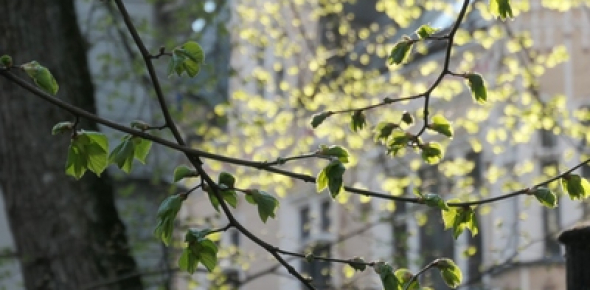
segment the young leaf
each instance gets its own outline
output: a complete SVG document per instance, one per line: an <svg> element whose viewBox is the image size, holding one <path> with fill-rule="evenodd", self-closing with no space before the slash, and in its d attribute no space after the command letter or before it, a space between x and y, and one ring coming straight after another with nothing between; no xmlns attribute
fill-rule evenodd
<svg viewBox="0 0 590 290"><path fill-rule="evenodd" d="M442 258L437 260L436 266L440 271L442 277L444 281L449 287L453 288L457 288L461 284L462 280L462 274L460 268L450 259L446 258Z"/></svg>
<svg viewBox="0 0 590 290"><path fill-rule="evenodd" d="M192 274L197 271L199 261L196 256L197 255L193 255L191 250L188 247L184 249L178 262L179 269L187 272L191 274Z"/></svg>
<svg viewBox="0 0 590 290"><path fill-rule="evenodd" d="M78 136L85 136L88 138L88 142L86 142L85 149L87 161L87 168L98 176L105 170L108 165L108 139L104 134L96 132L81 132Z"/></svg>
<svg viewBox="0 0 590 290"><path fill-rule="evenodd" d="M320 148L319 152L323 155L335 157L343 163L348 163L348 159L349 155L348 151L342 147L337 145L329 146L321 145Z"/></svg>
<svg viewBox="0 0 590 290"><path fill-rule="evenodd" d="M383 287L384 290L398 290L400 286L400 283L398 279L393 272L393 269L389 264L381 262L380 263L376 263L374 267L375 271L379 274Z"/></svg>
<svg viewBox="0 0 590 290"><path fill-rule="evenodd" d="M279 205L279 201L275 198L267 193L263 191L257 190L251 190L249 194L254 202L258 205L258 212L261 219L265 224L269 216L270 217L275 218L275 212Z"/></svg>
<svg viewBox="0 0 590 290"><path fill-rule="evenodd" d="M497 17L500 17L500 19L504 20L508 18L514 18L513 13L510 4L510 0L490 0L490 8L491 14Z"/></svg>
<svg viewBox="0 0 590 290"><path fill-rule="evenodd" d="M561 182L563 190L569 195L572 200L580 199L584 199L590 196L590 183L584 178L578 175L574 174L569 174L561 178Z"/></svg>
<svg viewBox="0 0 590 290"><path fill-rule="evenodd" d="M445 201L442 199L440 195L432 193L429 193L422 196L423 199L425 204L431 207L440 208L438 209L444 210L448 210L449 208Z"/></svg>
<svg viewBox="0 0 590 290"><path fill-rule="evenodd" d="M236 180L234 176L229 173L225 172L221 172L218 178L218 183L220 186L224 184L225 188L234 188Z"/></svg>
<svg viewBox="0 0 590 290"><path fill-rule="evenodd" d="M72 130L73 128L73 123L71 122L61 122L57 124L52 128L52 135L55 135L68 132Z"/></svg>
<svg viewBox="0 0 590 290"><path fill-rule="evenodd" d="M432 118L432 123L428 125L428 129L430 129L436 132L451 138L453 137L453 128L451 127L451 123L442 115L437 115Z"/></svg>
<svg viewBox="0 0 590 290"><path fill-rule="evenodd" d="M402 116L402 122L408 125L412 125L414 121L414 119L412 115L409 112L405 111Z"/></svg>
<svg viewBox="0 0 590 290"><path fill-rule="evenodd" d="M406 36L404 36L404 39L396 43L394 47L392 49L389 58L389 63L390 65L395 64L400 65L398 64L404 63L407 59L414 43L414 41L410 39Z"/></svg>
<svg viewBox="0 0 590 290"><path fill-rule="evenodd" d="M356 257L354 258L349 260L348 265L354 269L361 272L365 270L366 268L366 263L364 259L360 257Z"/></svg>
<svg viewBox="0 0 590 290"><path fill-rule="evenodd" d="M327 112L323 112L315 114L312 117L311 125L314 129L316 128L324 122L325 120L326 119L333 114L331 111L325 111Z"/></svg>
<svg viewBox="0 0 590 290"><path fill-rule="evenodd" d="M120 144L110 153L109 158L109 163L114 163L122 170L128 174L131 170L135 153L134 142L130 140L130 136L126 136Z"/></svg>
<svg viewBox="0 0 590 290"><path fill-rule="evenodd" d="M182 202L186 199L185 195L178 194L167 197L161 204L157 212L157 217L158 223L154 231L154 235L159 239L166 245L170 243L172 236L174 221L182 205Z"/></svg>
<svg viewBox="0 0 590 290"><path fill-rule="evenodd" d="M185 178L190 177L194 177L198 176L198 172L197 171L190 168L185 165L181 165L174 169L174 182L177 182Z"/></svg>
<svg viewBox="0 0 590 290"><path fill-rule="evenodd" d="M442 159L444 155L444 152L442 147L439 143L435 142L430 142L426 143L421 147L422 151L422 158L429 164L435 164L439 163Z"/></svg>
<svg viewBox="0 0 590 290"><path fill-rule="evenodd" d="M0 64L5 67L8 68L12 66L13 62L12 57L8 55L2 55L0 58Z"/></svg>
<svg viewBox="0 0 590 290"><path fill-rule="evenodd" d="M472 73L474 74L469 74L465 77L467 77L468 84L472 93L472 95L475 101L480 104L483 104L487 102L487 91L484 79L482 77L480 74Z"/></svg>
<svg viewBox="0 0 590 290"><path fill-rule="evenodd" d="M361 111L356 111L352 114L351 118L350 127L353 132L356 132L364 128L366 124L366 118L363 112Z"/></svg>
<svg viewBox="0 0 590 290"><path fill-rule="evenodd" d="M183 63L186 58L186 57L180 55L174 51L173 52L169 62L167 70L168 77L170 77L176 72L179 77L182 74L183 70Z"/></svg>
<svg viewBox="0 0 590 290"><path fill-rule="evenodd" d="M345 167L340 160L332 160L318 175L316 182L316 187L318 192L320 192L327 187L330 192L332 197L334 198L341 192L343 185L343 175L345 171Z"/></svg>
<svg viewBox="0 0 590 290"><path fill-rule="evenodd" d="M395 271L394 274L398 280L400 285L402 289L411 290L419 290L420 286L418 280L416 279L415 278L412 282L413 274L407 269L403 268Z"/></svg>
<svg viewBox="0 0 590 290"><path fill-rule="evenodd" d="M140 163L145 164L146 162L147 155L148 155L151 148L152 142L152 141L135 136L132 139L134 143L134 158L138 160Z"/></svg>
<svg viewBox="0 0 590 290"><path fill-rule="evenodd" d="M83 176L87 169L87 160L85 155L81 148L73 141L68 148L68 155L66 165L66 174L75 178L79 179Z"/></svg>
<svg viewBox="0 0 590 290"><path fill-rule="evenodd" d="M150 129L151 126L145 122L140 120L136 120L131 122L131 127L140 130L144 131Z"/></svg>
<svg viewBox="0 0 590 290"><path fill-rule="evenodd" d="M389 138L392 133L394 129L399 127L400 126L394 123L385 122L381 122L376 126L375 131L375 135L374 139L375 141L379 141L380 140L385 141Z"/></svg>
<svg viewBox="0 0 590 290"><path fill-rule="evenodd" d="M328 186L327 169L329 167L326 167L320 171L316 179L316 188L317 192L321 192L323 190Z"/></svg>
<svg viewBox="0 0 590 290"><path fill-rule="evenodd" d="M537 187L533 192L534 195L541 204L549 208L553 208L557 206L557 199L555 194L549 189L545 187Z"/></svg>
<svg viewBox="0 0 590 290"><path fill-rule="evenodd" d="M402 149L406 147L413 137L414 136L410 134L402 131L395 131L391 136L390 140L387 145L387 154L393 154L394 156Z"/></svg>
<svg viewBox="0 0 590 290"><path fill-rule="evenodd" d="M419 37L421 39L427 38L437 31L437 29L430 26L426 24L425 24L421 26L416 30L416 33Z"/></svg>
<svg viewBox="0 0 590 290"><path fill-rule="evenodd" d="M41 65L36 61L32 61L24 64L21 67L34 81L37 86L44 91L54 96L58 91L59 87L55 79L51 73L48 69Z"/></svg>
<svg viewBox="0 0 590 290"><path fill-rule="evenodd" d="M184 44L178 49L178 53L186 58L183 63L184 69L190 77L194 77L198 74L203 63L205 58L204 52L200 45L193 41L189 41Z"/></svg>
<svg viewBox="0 0 590 290"><path fill-rule="evenodd" d="M473 236L478 235L478 225L476 217L475 212L472 208L464 208L450 207L446 210L442 210L442 215L445 229L453 229L453 236L456 240L462 232L466 229L470 230ZM457 202L457 199L448 202Z"/></svg>

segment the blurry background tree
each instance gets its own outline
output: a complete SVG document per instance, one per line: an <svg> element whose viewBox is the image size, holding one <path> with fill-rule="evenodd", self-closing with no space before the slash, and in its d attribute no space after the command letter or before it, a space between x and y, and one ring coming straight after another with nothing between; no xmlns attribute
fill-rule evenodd
<svg viewBox="0 0 590 290"><path fill-rule="evenodd" d="M414 273L437 257L453 257L463 270L467 283L482 285L484 276L492 279L487 285L511 287L543 274L535 265L557 263L557 268L530 289L538 289L563 272L559 265L560 249L553 236L565 226L587 216L588 210L563 198L557 181L547 185L558 194L561 205L558 209L543 209L523 190L566 171L587 158L584 146L587 137L584 80L585 55L588 44L581 36L589 25L585 1L490 1L510 4L515 22L499 22L490 14L489 1L243 1L230 5L222 1L156 1L153 5L130 3L130 7L149 7L148 13L134 15L142 36L149 40L148 50L155 56L160 44L168 51L189 39L200 42L207 57L197 78L171 78L163 82L166 97L182 133L189 144L210 153L263 161L302 156L316 157L319 144L339 145L351 152L343 182L357 187L335 194L336 205L323 195L316 195L314 186L294 181L293 176L308 181L314 180L294 173L315 176L328 164L323 158L289 162L277 170L263 165L236 167L221 159L206 162L207 172L228 171L237 176L236 188L265 190L282 198L276 222L258 223L256 208L241 202L234 215L256 235L283 249L347 259L363 255L368 262L381 259L398 267L410 268ZM96 70L96 80L111 83L98 101L114 97L114 105L126 100L144 102L150 124L162 123L157 98L136 98L153 87L121 15L113 3L95 3L98 18L87 17L87 35L101 35L94 45L104 40L101 29L109 30L107 42L118 48L93 57L104 62L101 70ZM259 257L266 251L243 237L239 228L208 236L220 244L218 278L195 275L190 279L205 287L230 281L245 287L300 287L290 278L265 275L273 273L290 275L280 266ZM453 237L452 232L444 230L439 209L410 204L425 202L411 196L414 190L469 202L507 196L513 199L475 208L480 218L480 235ZM313 277L316 288L379 287L383 278L371 273L355 274L350 265L290 259L296 269ZM222 228L232 220L211 210L207 195L191 195L180 214L183 225L205 228ZM426 142L440 142L445 153L438 165L429 165L409 147L393 142L398 131L422 136ZM487 89L487 103L473 101L465 73L482 73ZM171 181L172 171L181 159L162 158L156 179ZM409 56L398 52L399 64L387 65L395 43L407 44ZM427 271L422 283L444 290L444 282ZM511 271L498 272L512 266L532 272L531 277L509 278ZM161 76L165 76L169 56L160 54L154 61ZM453 129L436 129L431 123L444 123L443 118L451 121ZM127 109L117 121L126 122L146 116L129 116ZM130 83L144 85L140 92L125 89ZM309 124L313 117L321 124L313 131ZM184 184L187 188L201 185L198 180ZM419 28L426 23L438 31ZM372 140L380 136L386 147ZM582 175L588 176L587 167L582 167ZM451 29L458 19L462 26ZM422 41L418 32L429 35ZM449 32L454 46L449 48Z"/></svg>

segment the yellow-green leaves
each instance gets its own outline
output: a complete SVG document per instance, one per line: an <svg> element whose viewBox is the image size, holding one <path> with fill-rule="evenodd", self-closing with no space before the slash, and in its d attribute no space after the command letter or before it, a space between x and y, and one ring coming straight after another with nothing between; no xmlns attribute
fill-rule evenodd
<svg viewBox="0 0 590 290"><path fill-rule="evenodd" d="M2 55L0 58L0 64L4 67L8 68L12 66L13 62L12 57L8 55Z"/></svg>
<svg viewBox="0 0 590 290"><path fill-rule="evenodd" d="M392 154L395 156L401 149L405 148L412 139L414 136L408 133L401 131L396 131L392 133L388 143L387 144L387 154Z"/></svg>
<svg viewBox="0 0 590 290"><path fill-rule="evenodd" d="M470 230L473 236L478 235L478 226L476 217L475 212L471 207L451 207L445 210L443 208L442 213L443 221L446 229L453 229L453 236L456 240L460 234L466 229Z"/></svg>
<svg viewBox="0 0 590 290"><path fill-rule="evenodd" d="M424 203L430 207L433 207L438 208L442 210L448 210L449 208L445 201L444 201L440 195L432 193L426 193L428 194L421 195L419 196Z"/></svg>
<svg viewBox="0 0 590 290"><path fill-rule="evenodd" d="M193 41L189 41L179 47L175 48L172 52L172 56L169 63L167 72L169 77L175 72L180 76L184 71L191 77L196 76L199 72L202 64L203 64L205 56L203 50L199 44Z"/></svg>
<svg viewBox="0 0 590 290"><path fill-rule="evenodd" d="M567 193L572 200L579 200L587 198L590 194L590 183L584 178L578 175L574 174L569 174L561 178L561 182L564 192Z"/></svg>
<svg viewBox="0 0 590 290"><path fill-rule="evenodd" d="M33 80L38 87L49 94L54 95L59 91L59 87L55 79L49 70L45 67L41 65L36 61L31 61L20 66Z"/></svg>
<svg viewBox="0 0 590 290"><path fill-rule="evenodd" d="M398 280L399 281L399 285L398 289L403 290L418 290L421 288L417 279L413 279L414 276L408 269L402 268L395 271L394 274Z"/></svg>
<svg viewBox="0 0 590 290"><path fill-rule="evenodd" d="M471 74L464 75L466 79L471 91L473 99L479 104L483 104L487 102L487 91L485 82L483 78L480 74L475 73L471 73Z"/></svg>
<svg viewBox="0 0 590 290"><path fill-rule="evenodd" d="M331 146L320 145L320 150L319 148L318 153L322 155L331 157L335 157L343 163L348 163L349 152L345 149L343 147L335 145Z"/></svg>
<svg viewBox="0 0 590 290"><path fill-rule="evenodd" d="M178 263L180 269L188 272L192 274L196 271L199 263L201 263L206 267L209 272L212 272L217 264L217 256L218 248L216 244L205 236L212 232L208 229L200 231L196 229L190 229L185 236L185 242L187 243L187 247L183 251Z"/></svg>
<svg viewBox="0 0 590 290"><path fill-rule="evenodd" d="M177 182L185 178L190 177L195 177L199 175L197 171L188 167L185 165L181 165L177 167L176 167L174 171L173 176L174 182Z"/></svg>
<svg viewBox="0 0 590 290"><path fill-rule="evenodd" d="M364 128L366 124L366 118L363 112L361 111L355 111L352 115L351 117L350 128L353 132L357 132L359 130Z"/></svg>
<svg viewBox="0 0 590 290"><path fill-rule="evenodd" d="M514 18L510 3L510 0L490 0L490 10L491 14L497 17L500 17L500 19L504 20L508 18Z"/></svg>
<svg viewBox="0 0 590 290"><path fill-rule="evenodd" d="M182 205L182 202L186 199L186 195L181 194L178 194L167 197L161 204L157 212L157 217L158 223L154 231L154 235L164 243L168 246L171 240L172 236L174 221Z"/></svg>
<svg viewBox="0 0 590 290"><path fill-rule="evenodd" d="M316 128L324 122L327 118L333 114L331 111L325 111L327 112L323 112L315 114L312 116L311 125L314 129Z"/></svg>
<svg viewBox="0 0 590 290"><path fill-rule="evenodd" d="M396 43L392 49L390 55L388 59L390 65L394 64L398 65L407 61L410 52L415 41L411 39L407 36L404 36L403 39Z"/></svg>
<svg viewBox="0 0 590 290"><path fill-rule="evenodd" d="M332 197L335 198L341 191L343 187L343 175L345 171L345 168L341 160L333 160L318 174L316 182L316 188L319 193L327 187Z"/></svg>
<svg viewBox="0 0 590 290"><path fill-rule="evenodd" d="M383 290L399 290L400 282L394 273L392 268L389 264L382 262L377 262L373 267L375 271L379 276L383 286Z"/></svg>
<svg viewBox="0 0 590 290"><path fill-rule="evenodd" d="M79 179L83 176L87 169L100 176L108 164L107 160L108 152L108 141L105 135L97 132L90 132L80 131L72 139L71 143L68 150L68 155L65 170L66 174Z"/></svg>
<svg viewBox="0 0 590 290"><path fill-rule="evenodd" d="M542 205L547 207L549 208L553 208L557 206L557 200L556 196L551 190L546 187L536 187L532 192L532 193Z"/></svg>
<svg viewBox="0 0 590 290"><path fill-rule="evenodd" d="M451 259L446 258L442 258L437 260L436 266L440 271L440 273L444 281L449 287L453 288L457 288L461 284L462 280L462 273L460 269Z"/></svg>
<svg viewBox="0 0 590 290"><path fill-rule="evenodd" d="M374 139L376 141L382 140L380 141L386 141L392 133L394 129L399 127L397 124L388 122L381 122L376 126L375 130L375 134Z"/></svg>
<svg viewBox="0 0 590 290"><path fill-rule="evenodd" d="M224 201L234 208L236 208L238 202L236 193L234 189L236 180L234 176L227 172L221 172L218 178L218 184L220 191L219 193L222 197ZM214 208L219 212L219 205L220 203L217 197L214 193L212 189L208 189L207 191L211 203Z"/></svg>
<svg viewBox="0 0 590 290"><path fill-rule="evenodd" d="M123 138L121 143L113 150L109 156L109 161L116 164L120 169L127 173L131 171L134 159L136 159L143 164L145 164L147 156L150 150L152 143L151 141L135 136L128 135Z"/></svg>
<svg viewBox="0 0 590 290"><path fill-rule="evenodd" d="M425 24L421 26L416 30L416 33L419 37L421 39L427 38L437 31L438 29L432 27L426 24Z"/></svg>
<svg viewBox="0 0 590 290"><path fill-rule="evenodd" d="M265 224L268 218L269 217L275 218L275 212L279 205L279 201L275 198L269 194L264 191L255 189L253 190L248 190L247 192L246 199L249 203L258 205L258 210L259 216Z"/></svg>
<svg viewBox="0 0 590 290"><path fill-rule="evenodd" d="M454 137L453 136L453 128L451 127L451 123L442 115L437 115L432 118L432 123L428 125L428 127L427 128L438 133L446 136L450 138Z"/></svg>
<svg viewBox="0 0 590 290"><path fill-rule="evenodd" d="M436 164L440 162L444 156L444 151L440 143L434 142L427 142L421 146L422 154L422 158L429 164Z"/></svg>

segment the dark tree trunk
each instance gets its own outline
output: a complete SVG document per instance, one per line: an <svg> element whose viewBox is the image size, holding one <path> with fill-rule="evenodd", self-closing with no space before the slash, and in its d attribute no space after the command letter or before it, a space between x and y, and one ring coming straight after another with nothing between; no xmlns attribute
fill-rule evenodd
<svg viewBox="0 0 590 290"><path fill-rule="evenodd" d="M142 289L140 277L136 275L136 264L130 254L124 228L114 205L112 184L105 172L100 180L90 172L79 182L65 175L64 169L69 141L68 135L51 136L51 128L56 122L74 120L73 116L39 99L0 76L0 182L10 226L21 261L26 289L44 289L77 290L108 280L119 279L118 283L92 289ZM88 70L84 41L79 30L73 0L48 1L30 0L0 0L0 55L7 54L12 56L16 64L36 60L51 70L60 85L58 97L94 113L94 90ZM80 127L89 130L97 130L97 125L81 120ZM27 78L25 73L14 71L21 76Z"/></svg>

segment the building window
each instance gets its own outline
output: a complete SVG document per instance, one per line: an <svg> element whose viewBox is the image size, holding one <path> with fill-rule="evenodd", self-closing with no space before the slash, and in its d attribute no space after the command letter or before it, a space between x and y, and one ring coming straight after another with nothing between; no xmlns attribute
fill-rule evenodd
<svg viewBox="0 0 590 290"><path fill-rule="evenodd" d="M419 229L420 237L420 254L424 265L438 258L444 257L453 259L455 255L455 249L454 240L451 232L445 231L443 222L440 216L440 210L431 208L426 211L427 222ZM424 193L434 193L443 196L449 192L451 185L450 180L441 175L437 166L430 166L419 171L419 175L422 181L420 190ZM434 272L426 272L424 279L432 285L434 289L449 289L439 275L435 275Z"/></svg>
<svg viewBox="0 0 590 290"><path fill-rule="evenodd" d="M474 188L478 188L482 186L482 171L481 173L482 168L481 167L482 163L481 156L482 156L481 152L476 152L472 151L467 154L466 159L469 161L474 163L474 167L468 175L468 176L472 178L472 183Z"/></svg>
<svg viewBox="0 0 590 290"><path fill-rule="evenodd" d="M481 266L483 263L483 250L482 235L483 231L481 229L478 235L474 236L470 234L468 236L468 247L467 251L468 259L468 277L469 281L480 280L478 279L481 275ZM476 211L476 217L479 221L479 215Z"/></svg>
<svg viewBox="0 0 590 290"><path fill-rule="evenodd" d="M542 147L545 148L554 148L557 144L557 140L556 136L552 131L552 130L541 129L540 131L539 129L539 134Z"/></svg>
<svg viewBox="0 0 590 290"><path fill-rule="evenodd" d="M560 245L556 237L560 230L560 226L561 222L560 217L560 206L550 209L543 206L542 213L543 229L544 239L545 257L552 257L559 256L561 253ZM542 173L552 170L552 171L556 171L558 167L558 162L555 160L542 160L541 165ZM559 203L559 194L557 197Z"/></svg>
<svg viewBox="0 0 590 290"><path fill-rule="evenodd" d="M326 289L330 288L331 280L331 273L330 262L317 259L315 259L311 262L301 260L302 266L302 273L308 276L312 279L312 284L318 289ZM331 249L331 245L328 243L318 243L313 246L309 252L318 257L330 257ZM306 287L303 289L307 289Z"/></svg>
<svg viewBox="0 0 590 290"><path fill-rule="evenodd" d="M302 241L306 241L310 237L311 227L310 209L307 205L301 209L300 210L299 214L300 224L300 236Z"/></svg>
<svg viewBox="0 0 590 290"><path fill-rule="evenodd" d="M321 204L320 210L321 212L321 231L325 233L329 231L330 229L331 222L330 215L330 209L331 201L329 200L324 200Z"/></svg>

